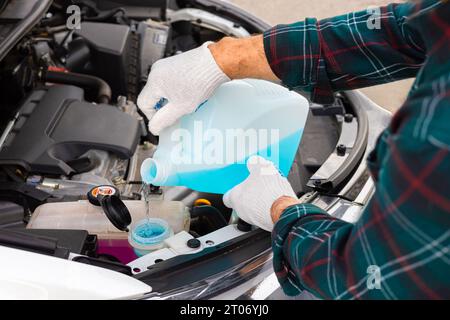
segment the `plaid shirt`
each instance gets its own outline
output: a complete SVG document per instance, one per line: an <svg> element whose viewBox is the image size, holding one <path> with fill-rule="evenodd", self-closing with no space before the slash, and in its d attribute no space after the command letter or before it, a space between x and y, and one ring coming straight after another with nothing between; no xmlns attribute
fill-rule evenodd
<svg viewBox="0 0 450 320"><path fill-rule="evenodd" d="M359 88L418 76L405 104L395 115L390 125L379 138L376 148L369 156L368 165L376 184L376 192L365 208L361 218L354 225L334 218L316 206L309 204L299 204L286 209L274 229L272 236L275 271L284 291L289 295L295 295L306 289L320 297L330 299L450 299L450 293L450 47L450 3L446 1L417 1L413 3L395 4L380 8L380 28L368 27L377 20L370 21L373 13L362 11L319 21L311 19L289 25L279 25L265 32L264 39L266 55L274 73L289 87L309 92L313 101L323 103L333 101L333 91ZM379 286L375 279L378 274L380 279Z"/></svg>

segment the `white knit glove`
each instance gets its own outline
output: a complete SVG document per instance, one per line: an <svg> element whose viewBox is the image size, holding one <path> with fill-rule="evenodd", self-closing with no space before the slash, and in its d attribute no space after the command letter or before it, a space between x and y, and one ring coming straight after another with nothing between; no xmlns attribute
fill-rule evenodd
<svg viewBox="0 0 450 320"><path fill-rule="evenodd" d="M138 106L150 120L149 129L154 135L159 135L163 129L173 124L182 116L193 112L212 95L216 88L222 84L230 80L226 74L222 71L215 61L213 56L208 47L211 42L207 42L200 47L178 55L157 61L152 67L146 84L139 96L137 102ZM161 98L167 99L167 104L160 109L156 110L160 105Z"/></svg>
<svg viewBox="0 0 450 320"><path fill-rule="evenodd" d="M267 231L272 231L274 224L271 217L270 210L273 203L279 198L283 196L297 197L287 179L281 175L273 163L259 156L251 156L247 162L247 167L250 173L247 179L226 193L223 198L224 203L226 206L235 210L239 217L248 223L255 225Z"/></svg>

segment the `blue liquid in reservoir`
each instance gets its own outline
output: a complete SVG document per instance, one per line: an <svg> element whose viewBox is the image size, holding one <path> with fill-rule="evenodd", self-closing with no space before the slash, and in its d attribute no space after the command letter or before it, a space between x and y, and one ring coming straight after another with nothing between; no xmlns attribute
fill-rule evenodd
<svg viewBox="0 0 450 320"><path fill-rule="evenodd" d="M148 223L137 227L135 231L136 235L142 238L147 238L156 237L162 235L165 231L165 229L161 226L156 225L149 222Z"/></svg>

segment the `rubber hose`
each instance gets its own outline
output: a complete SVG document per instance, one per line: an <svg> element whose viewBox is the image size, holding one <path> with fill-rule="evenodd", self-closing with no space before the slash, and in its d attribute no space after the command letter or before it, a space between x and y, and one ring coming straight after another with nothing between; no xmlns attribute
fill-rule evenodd
<svg viewBox="0 0 450 320"><path fill-rule="evenodd" d="M125 12L126 11L122 8L117 8L109 11L100 12L97 16L91 17L86 17L83 19L84 21L95 22L99 22L107 20L113 17L118 13L121 12L123 15Z"/></svg>
<svg viewBox="0 0 450 320"><path fill-rule="evenodd" d="M73 85L94 90L97 92L97 102L100 103L109 104L111 100L111 95L112 95L110 86L106 82L100 78L93 76L78 73L66 72L46 71L43 75L42 80L49 82L62 84L66 84Z"/></svg>

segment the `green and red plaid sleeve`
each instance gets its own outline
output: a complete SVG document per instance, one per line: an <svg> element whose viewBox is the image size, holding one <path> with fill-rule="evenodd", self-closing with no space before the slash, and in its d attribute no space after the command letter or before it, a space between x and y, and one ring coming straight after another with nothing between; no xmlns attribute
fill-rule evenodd
<svg viewBox="0 0 450 320"><path fill-rule="evenodd" d="M351 13L319 21L313 18L308 18L304 21L288 25L279 25L269 30L264 33L264 42L265 52L273 72L278 76L287 87L311 93L311 100L318 103L333 103L333 91L361 88L407 78L414 77L424 62L425 56L424 45L422 39L407 22L407 18L417 9L413 3L406 4L394 4L384 7Z"/></svg>
<svg viewBox="0 0 450 320"><path fill-rule="evenodd" d="M347 20L343 17L326 20L335 24L323 37L340 39L350 47L348 51L335 41L328 43L328 52L345 52L346 61L337 54L332 55L345 71L340 76L333 67L329 70L329 63L322 50L322 79L315 78L307 71L303 72L304 66L321 65L318 58L307 58L290 65L299 71L289 71L284 62L277 65L290 75L280 76L285 81L308 84L308 77L313 77L312 92L324 92L355 87L387 81L393 77L400 78L417 72L413 64L422 64L422 54L427 56L407 101L395 115L388 129L380 136L376 147L369 157L368 164L376 185L376 191L357 222L353 224L334 218L316 206L309 204L299 204L286 209L272 232L272 244L274 255L274 268L283 290L289 295L296 295L303 290L307 290L324 299L450 299L450 64L448 56L450 50L450 3L445 1L424 1L409 5L390 6L382 10L389 13L385 19L395 21L390 32L395 35L404 34L408 40L401 40L395 48L370 46L370 52L377 52L377 58L384 67L373 68L373 59L364 60L366 49L353 50L352 42L356 20ZM316 28L309 36L305 47L319 47L320 37ZM386 41L391 38L386 35L375 38L372 32L360 33L363 39ZM277 32L269 30L270 44L279 43ZM374 281L374 270L379 277L379 287ZM319 84L323 82L334 83L322 89ZM282 60L281 51L276 49L277 57ZM416 61L408 67L410 57ZM377 74L381 70L389 71L385 74ZM398 21L406 21L404 26ZM290 38L283 34L282 39ZM336 34L332 37L334 27Z"/></svg>

